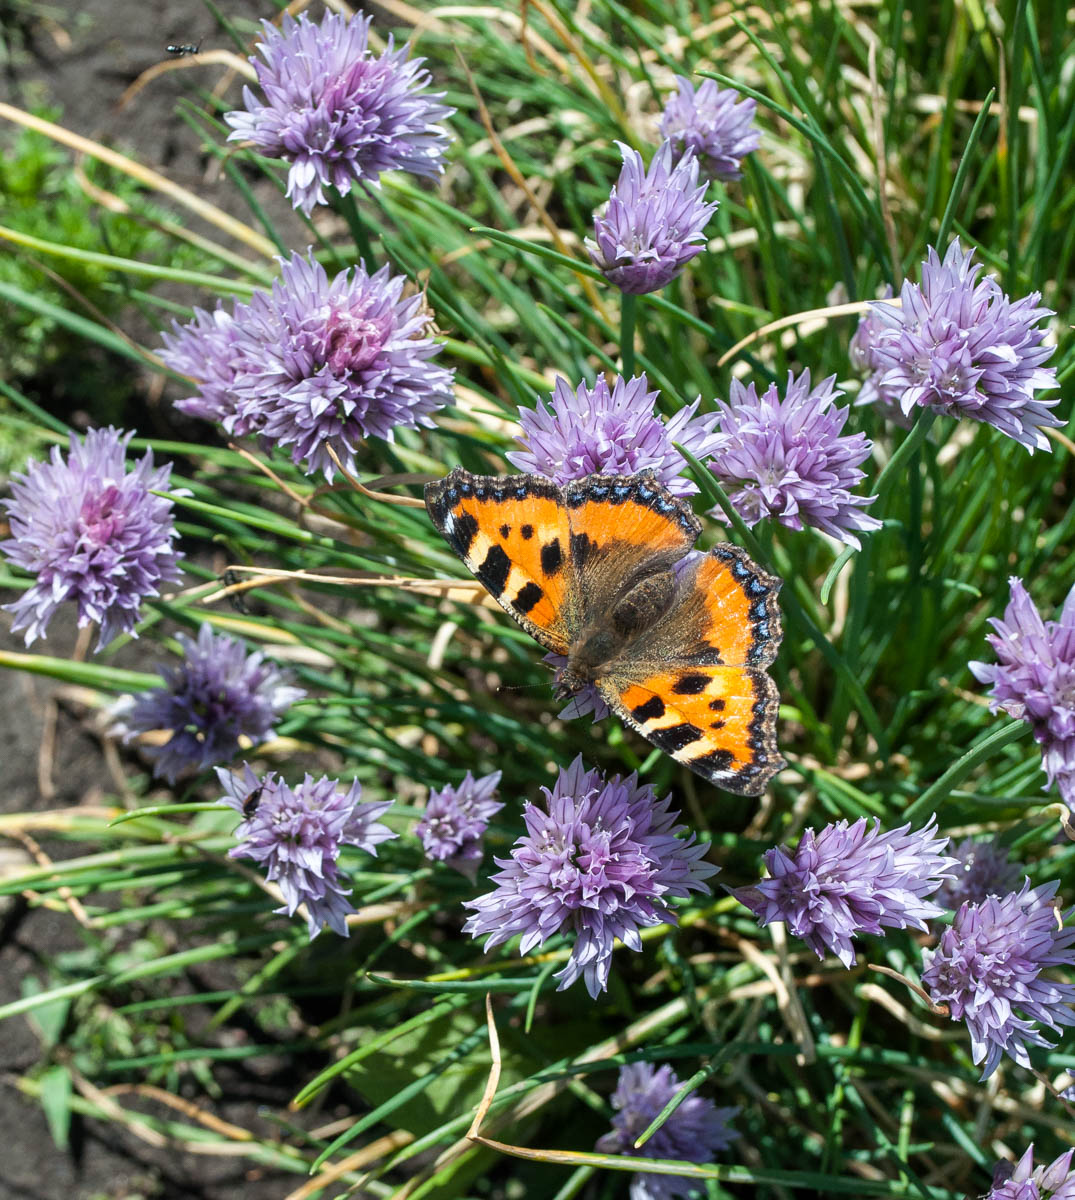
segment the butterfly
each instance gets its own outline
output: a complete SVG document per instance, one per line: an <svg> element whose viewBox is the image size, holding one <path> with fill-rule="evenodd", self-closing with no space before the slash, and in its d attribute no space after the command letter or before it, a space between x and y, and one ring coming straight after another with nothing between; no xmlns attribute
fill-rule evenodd
<svg viewBox="0 0 1075 1200"><path fill-rule="evenodd" d="M543 646L567 659L559 681L566 693L592 683L606 703L629 727L702 777L735 794L758 795L784 763L776 746L777 689L766 670L776 656L782 635L776 599L782 581L761 570L742 549L724 542L703 553L691 553L702 527L688 503L670 493L649 470L630 476L595 474L560 486L540 475L477 476L457 467L444 479L425 485L425 506L434 526L499 604Z"/></svg>

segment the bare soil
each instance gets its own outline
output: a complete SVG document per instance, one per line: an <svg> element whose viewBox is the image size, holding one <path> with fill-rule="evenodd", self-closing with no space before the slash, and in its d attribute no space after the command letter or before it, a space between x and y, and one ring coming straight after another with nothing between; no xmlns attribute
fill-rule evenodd
<svg viewBox="0 0 1075 1200"><path fill-rule="evenodd" d="M192 132L174 113L181 98L213 87L222 75L220 68L174 70L151 83L129 106L117 111L117 100L143 70L165 59L167 43L201 43L203 49L233 47L204 7L191 0L85 0L54 3L0 0L0 33L8 53L0 63L0 96L16 106L59 105L65 126L134 155L226 209L248 216L227 182L214 182ZM0 1123L6 1142L0 1154L0 1200L236 1200L286 1196L303 1178L255 1168L242 1158L194 1155L172 1144L154 1145L113 1123L76 1118L70 1150L57 1150L38 1102L25 1095L18 1081L37 1072L42 1058L40 1037L32 1018L16 1017L0 1024ZM4 670L0 674L0 753L5 785L0 791L0 814L66 808L116 793L116 783L98 741L75 708L57 701L50 681ZM0 1005L21 997L27 979L46 980L49 961L84 944L72 915L14 900L0 908ZM294 1090L294 1063L268 1054L250 1066L213 1069L214 1081L223 1091L210 1104L214 1116L265 1136L280 1128L266 1114L284 1112ZM145 434L191 434L191 429L175 425L170 404L141 381L133 393L141 409L125 423ZM220 10L248 36L273 7L255 0L224 0ZM258 194L297 249L306 244L289 206L270 185ZM93 415L73 408L70 397L79 395L75 379L67 395L38 398L65 420L84 425ZM46 652L63 656L77 644L73 622L57 619ZM116 664L150 671L149 648L127 647ZM33 844L0 838L0 871L5 858L37 852ZM38 850L57 860L79 852L75 845L42 838ZM22 651L21 638L10 636L8 614L0 614L0 647ZM192 977L185 982L191 991L230 985L224 978ZM143 1109L174 1120L181 1115L146 1100ZM189 1094L207 1105L193 1078ZM239 104L239 86L234 82L228 98Z"/></svg>

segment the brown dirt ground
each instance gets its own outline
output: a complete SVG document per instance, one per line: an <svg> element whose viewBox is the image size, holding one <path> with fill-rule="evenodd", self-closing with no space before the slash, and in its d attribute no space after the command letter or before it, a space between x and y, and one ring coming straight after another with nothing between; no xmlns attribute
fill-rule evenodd
<svg viewBox="0 0 1075 1200"><path fill-rule="evenodd" d="M179 99L218 82L220 68L177 70L156 80L126 110L116 112L116 100L141 71L164 59L167 42L202 42L203 49L231 48L206 9L190 0L84 0L80 3L27 5L0 0L0 28L8 53L0 65L0 96L15 105L60 104L67 127L138 155L177 182L242 215L241 201L227 186L210 183L192 131L174 114ZM114 1124L76 1118L70 1151L56 1150L39 1105L18 1090L17 1079L35 1070L41 1047L32 1022L18 1016L0 1025L0 1124L7 1142L0 1156L0 1200L235 1200L283 1196L303 1179L259 1169L240 1158L200 1157L169 1146L153 1147ZM75 709L55 702L50 681L0 671L0 760L5 772L0 814L64 808L116 791L98 740ZM0 909L0 1005L19 997L27 976L43 980L49 959L83 945L71 915L17 902ZM295 1086L284 1058L267 1056L248 1067L213 1072L224 1093L211 1103L214 1116L268 1136L276 1127L263 1113L283 1112ZM255 18L271 14L272 5L251 0L223 0L222 11L249 31ZM270 189L262 198L296 248L304 245L299 225L281 197ZM63 655L75 646L75 631L69 619L50 629L48 653ZM137 644L124 651L117 664L147 670L152 667ZM0 647L22 651L21 638L9 635L10 616L0 613ZM41 851L59 859L78 852L72 844L42 840ZM160 433L171 406L164 401L140 431ZM190 979L191 990L227 986L221 978ZM1 839L0 856L20 852L9 839Z"/></svg>

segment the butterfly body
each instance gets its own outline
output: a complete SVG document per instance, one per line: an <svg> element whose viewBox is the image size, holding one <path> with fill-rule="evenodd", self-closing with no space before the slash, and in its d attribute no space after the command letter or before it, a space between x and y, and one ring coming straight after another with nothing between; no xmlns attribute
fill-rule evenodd
<svg viewBox="0 0 1075 1200"><path fill-rule="evenodd" d="M730 791L757 795L783 763L775 743L776 688L764 670L775 657L781 637L776 598L780 581L764 573L736 546L721 544L704 554L692 552L702 526L686 502L670 494L649 471L630 476L593 475L560 487L540 475L475 476L459 468L426 488L426 507L435 526L497 601L542 645L565 659L559 686L568 694L590 684L627 724L697 773Z"/></svg>
<svg viewBox="0 0 1075 1200"><path fill-rule="evenodd" d="M616 665L636 642L640 641L670 609L676 594L675 577L671 571L658 571L635 581L607 611L597 610L585 624L576 630L568 629L567 661L560 676L560 687L566 692L575 691L587 684L598 686L615 671Z"/></svg>

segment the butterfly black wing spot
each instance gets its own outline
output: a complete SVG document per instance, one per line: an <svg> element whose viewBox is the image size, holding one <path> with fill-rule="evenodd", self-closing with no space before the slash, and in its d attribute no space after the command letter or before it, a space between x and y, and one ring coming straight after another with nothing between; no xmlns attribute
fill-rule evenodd
<svg viewBox="0 0 1075 1200"><path fill-rule="evenodd" d="M540 553L540 563L543 574L548 578L553 578L563 567L563 554L558 537L554 539L542 547Z"/></svg>
<svg viewBox="0 0 1075 1200"><path fill-rule="evenodd" d="M705 691L709 682L709 677L703 673L693 672L687 672L679 677L672 686L672 691L677 694L686 695L694 695Z"/></svg>
<svg viewBox="0 0 1075 1200"><path fill-rule="evenodd" d="M733 767L734 757L731 752L725 749L712 751L704 756L692 761L690 765L693 770L703 775L715 776L727 772ZM729 781L721 780L719 784L729 790L740 790L736 788L729 788ZM760 764L763 760L760 756L758 760Z"/></svg>
<svg viewBox="0 0 1075 1200"><path fill-rule="evenodd" d="M689 722L682 723L653 731L647 731L646 735L651 742L666 752L673 755L704 736L703 731L695 725Z"/></svg>
<svg viewBox="0 0 1075 1200"><path fill-rule="evenodd" d="M465 558L469 552L479 528L478 522L471 514L464 512L451 518L450 537L450 542L458 554Z"/></svg>
<svg viewBox="0 0 1075 1200"><path fill-rule="evenodd" d="M504 589L512 568L511 560L504 550L498 545L492 545L488 551L485 558L475 571L475 576L495 598L499 598Z"/></svg>
<svg viewBox="0 0 1075 1200"><path fill-rule="evenodd" d="M666 709L665 705L659 696L654 695L642 704L630 710L631 716L641 724L652 720L659 719L664 716Z"/></svg>
<svg viewBox="0 0 1075 1200"><path fill-rule="evenodd" d="M571 555L578 567L582 568L597 550L597 544L591 540L587 533L572 533L570 540Z"/></svg>
<svg viewBox="0 0 1075 1200"><path fill-rule="evenodd" d="M513 607L522 614L528 613L541 601L545 594L543 589L538 585L532 582L528 582L519 591L512 602Z"/></svg>

